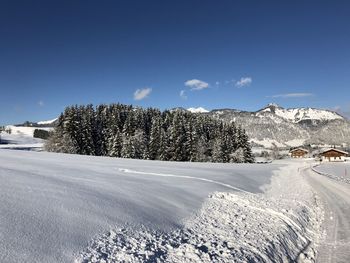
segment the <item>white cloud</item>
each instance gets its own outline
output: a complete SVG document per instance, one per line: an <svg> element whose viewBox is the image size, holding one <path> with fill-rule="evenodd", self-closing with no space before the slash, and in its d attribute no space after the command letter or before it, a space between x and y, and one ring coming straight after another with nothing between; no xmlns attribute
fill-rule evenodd
<svg viewBox="0 0 350 263"><path fill-rule="evenodd" d="M134 100L140 100L144 99L152 92L152 88L145 88L141 89L137 89L134 93Z"/></svg>
<svg viewBox="0 0 350 263"><path fill-rule="evenodd" d="M267 97L274 98L294 98L309 97L314 95L311 93L287 93L285 94L280 94L269 96Z"/></svg>
<svg viewBox="0 0 350 263"><path fill-rule="evenodd" d="M342 116L348 118L346 119L350 119L350 111L348 107L348 109L344 109L340 106L336 106L330 109L330 110L334 111L341 115Z"/></svg>
<svg viewBox="0 0 350 263"><path fill-rule="evenodd" d="M335 106L335 108L334 106L332 110L337 111L335 112L340 112L341 111L341 107L339 106Z"/></svg>
<svg viewBox="0 0 350 263"><path fill-rule="evenodd" d="M346 117L346 118L350 120L350 111L343 111L342 110L341 115Z"/></svg>
<svg viewBox="0 0 350 263"><path fill-rule="evenodd" d="M187 99L187 96L185 90L181 90L180 93L180 97L183 99Z"/></svg>
<svg viewBox="0 0 350 263"><path fill-rule="evenodd" d="M40 107L43 107L44 105L44 103L41 99L38 103L39 108Z"/></svg>
<svg viewBox="0 0 350 263"><path fill-rule="evenodd" d="M188 80L183 84L188 87L192 90L201 90L205 89L209 87L209 84L208 83L201 80L195 79L191 79L193 80Z"/></svg>
<svg viewBox="0 0 350 263"><path fill-rule="evenodd" d="M252 78L250 77L242 77L240 80L235 83L235 86L239 88L243 87L248 86L252 83Z"/></svg>

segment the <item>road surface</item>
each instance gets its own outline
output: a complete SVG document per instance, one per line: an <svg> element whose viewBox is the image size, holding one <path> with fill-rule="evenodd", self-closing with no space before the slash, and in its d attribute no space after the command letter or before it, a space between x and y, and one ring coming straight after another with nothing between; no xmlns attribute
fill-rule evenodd
<svg viewBox="0 0 350 263"><path fill-rule="evenodd" d="M323 202L325 207L325 219L324 226L326 233L326 237L320 244L318 248L319 253L317 262L322 263L350 263L350 184L335 180L319 174L308 168L305 172L307 179L316 191Z"/></svg>

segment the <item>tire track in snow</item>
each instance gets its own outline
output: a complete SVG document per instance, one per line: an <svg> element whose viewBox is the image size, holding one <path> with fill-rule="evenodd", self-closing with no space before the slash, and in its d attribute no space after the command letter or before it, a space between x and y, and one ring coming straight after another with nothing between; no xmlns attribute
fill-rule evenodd
<svg viewBox="0 0 350 263"><path fill-rule="evenodd" d="M187 176L183 175L165 174L161 173L145 172L137 171L129 169L123 168L122 168L117 169L121 172L128 173L136 174L149 175L165 177L171 177L182 178L186 179L197 180L212 183L219 185L238 191L249 194L251 194L255 195L254 193L247 191L244 190L237 187L235 187L229 184L224 183L209 179L199 177Z"/></svg>

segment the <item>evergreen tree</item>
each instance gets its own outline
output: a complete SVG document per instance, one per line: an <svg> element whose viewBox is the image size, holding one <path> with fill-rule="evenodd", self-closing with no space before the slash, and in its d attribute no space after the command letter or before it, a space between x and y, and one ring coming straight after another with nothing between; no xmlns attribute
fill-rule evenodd
<svg viewBox="0 0 350 263"><path fill-rule="evenodd" d="M194 119L192 116L188 116L187 119L185 131L185 138L184 153L186 157L186 161L187 160L192 162L197 161L198 155L198 140L197 131L194 123Z"/></svg>
<svg viewBox="0 0 350 263"><path fill-rule="evenodd" d="M213 141L212 150L213 148L212 155L212 162L224 162L224 157L223 155L222 144L223 146L222 139L218 137Z"/></svg>
<svg viewBox="0 0 350 263"><path fill-rule="evenodd" d="M160 116L155 116L152 121L151 131L150 136L149 149L148 151L149 159L154 160L159 159L160 155L161 145L161 139L162 125L161 121Z"/></svg>
<svg viewBox="0 0 350 263"><path fill-rule="evenodd" d="M96 109L95 118L95 128L93 131L93 137L95 148L95 154L99 156L102 156L109 155L108 149L109 140L110 136L109 132L108 125L109 122L113 122L113 120L109 119L108 112L108 108L106 105L102 104L103 105L99 105Z"/></svg>
<svg viewBox="0 0 350 263"><path fill-rule="evenodd" d="M121 157L123 142L121 134L118 128L117 128L114 134L110 135L108 145L108 156L113 157Z"/></svg>
<svg viewBox="0 0 350 263"><path fill-rule="evenodd" d="M57 126L46 144L46 150L51 151L89 155L97 155L117 157L160 160L183 161L241 162L250 162L254 161L248 137L245 131L233 123L227 123L205 116L184 111L161 111L151 108L145 109L132 107L132 105L112 104L110 105L99 105L96 109L92 105L67 107L59 119Z"/></svg>
<svg viewBox="0 0 350 263"><path fill-rule="evenodd" d="M93 105L90 104L85 107L81 106L79 109L81 117L81 146L80 153L86 155L95 155L94 135L93 131L95 130L95 114L94 112Z"/></svg>

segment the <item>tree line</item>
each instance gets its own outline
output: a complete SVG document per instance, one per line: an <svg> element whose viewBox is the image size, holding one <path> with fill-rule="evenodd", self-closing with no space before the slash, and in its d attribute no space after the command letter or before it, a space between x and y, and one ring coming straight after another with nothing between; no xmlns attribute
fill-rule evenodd
<svg viewBox="0 0 350 263"><path fill-rule="evenodd" d="M67 107L58 119L58 123L45 145L47 151L88 155L105 156L140 159L174 161L213 162L235 162L239 163L248 162L253 162L253 156L246 132L234 123L229 123L218 120L205 115L192 113L184 110L166 110L162 112L154 108L145 109L122 104L100 105L96 107L89 105L78 105Z"/></svg>

